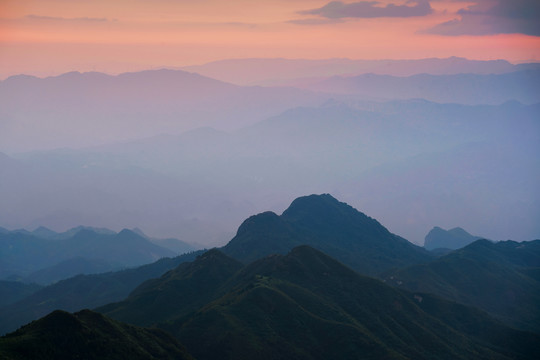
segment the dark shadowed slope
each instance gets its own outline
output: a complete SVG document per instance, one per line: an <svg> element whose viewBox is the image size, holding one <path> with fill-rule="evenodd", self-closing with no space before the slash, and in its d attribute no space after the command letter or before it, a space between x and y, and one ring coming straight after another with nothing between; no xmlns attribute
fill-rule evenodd
<svg viewBox="0 0 540 360"><path fill-rule="evenodd" d="M116 319L139 325L146 326L176 318L196 310L217 297L223 284L242 267L241 263L225 255L214 248L201 255L193 262L182 264L175 269L168 272L159 278L146 281L135 289L126 300L101 307L96 310Z"/></svg>
<svg viewBox="0 0 540 360"><path fill-rule="evenodd" d="M540 332L540 280L537 275L540 267L540 240L519 243L512 241L493 243L486 240L479 240L461 249L453 252L429 263L411 266L393 273L387 277L387 283L414 291L429 292L461 303L478 307L505 322L519 328Z"/></svg>
<svg viewBox="0 0 540 360"><path fill-rule="evenodd" d="M259 260L245 267L222 286L228 287L228 292L191 314L160 325L175 335L197 359L274 359L278 358L297 359L326 359L330 358L353 359L512 359L532 359L540 348L538 335L509 329L477 310L424 295L399 291L377 280L361 276L330 257L310 247L303 246L293 249L287 256L275 255Z"/></svg>
<svg viewBox="0 0 540 360"><path fill-rule="evenodd" d="M392 268L402 267L411 264L425 262L431 258L425 250L390 232L379 223L348 205L337 200L330 195L312 195L296 199L281 216L268 212L250 217L239 227L237 234L222 250L227 254L246 263L270 254L284 254L297 245L309 245L323 251L363 274L375 275Z"/></svg>
<svg viewBox="0 0 540 360"><path fill-rule="evenodd" d="M174 268L183 262L193 260L200 252L196 252L172 258L165 258L151 264L132 269L102 274L90 275L80 275L67 279L46 287L21 300L6 307L0 308L0 335L13 330L28 322L39 318L54 310L59 309L69 311L76 311L87 308L93 308L121 300L128 296L131 291L146 280L158 277L169 270Z"/></svg>
<svg viewBox="0 0 540 360"><path fill-rule="evenodd" d="M165 332L155 329L145 329L117 322L97 313L87 310L83 310L74 314L61 311L56 311L39 320L31 323L12 333L0 338L0 359L8 359L12 360L23 359L93 359L97 360L108 359L124 359L128 360L143 359L193 359L178 342L178 341Z"/></svg>

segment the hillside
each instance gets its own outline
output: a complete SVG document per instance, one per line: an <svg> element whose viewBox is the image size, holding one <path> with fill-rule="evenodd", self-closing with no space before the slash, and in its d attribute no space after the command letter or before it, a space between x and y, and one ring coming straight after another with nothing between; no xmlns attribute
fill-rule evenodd
<svg viewBox="0 0 540 360"><path fill-rule="evenodd" d="M226 256L218 250L212 249L197 257L196 261L182 264L173 270L169 271L159 278L146 281L135 289L126 300L117 303L109 304L96 310L119 320L143 326L148 326L182 316L196 310L217 297L220 292L220 286L236 273L243 265L239 262Z"/></svg>
<svg viewBox="0 0 540 360"><path fill-rule="evenodd" d="M235 262L214 249L206 256L201 256L191 265L185 264L145 286L140 286L125 302L101 308L112 317L123 316L124 321L140 320L140 312L152 311L165 320L158 326L174 334L197 359L267 359L284 358L307 359L349 358L427 359L532 359L539 348L539 336L510 329L477 310L422 294L399 291L377 280L361 276L330 257L310 247L300 245L288 254L269 256L245 266L235 273L223 271L224 276L216 282L216 269L230 269ZM188 268L195 269L199 280L208 279L214 286L202 292L201 301L196 307L190 299L198 292L190 285ZM162 312L165 298L169 300L168 315Z"/></svg>
<svg viewBox="0 0 540 360"><path fill-rule="evenodd" d="M540 240L525 242L506 241L495 243L485 240L479 240L469 245L428 263L410 266L392 273L386 277L387 283L413 291L432 293L458 302L480 308L510 325L523 329L540 332L540 283L537 274L540 267Z"/></svg>
<svg viewBox="0 0 540 360"><path fill-rule="evenodd" d="M443 75L418 74L405 77L399 77L387 75L365 74L350 77L344 76L334 76L305 86L306 89L330 93L349 94L370 99L412 99L416 98L443 103L455 103L475 105L484 104L501 104L510 100L515 100L527 104L534 104L540 102L540 90L536 85L540 79L540 69L530 69L501 74L467 74Z"/></svg>
<svg viewBox="0 0 540 360"><path fill-rule="evenodd" d="M170 258L164 258L150 264L131 269L101 274L87 275L79 275L42 288L28 296L0 309L0 335L16 330L19 326L46 315L52 311L59 309L67 311L77 311L88 308L93 308L121 300L128 296L132 290L145 281L160 276L184 262L193 260L201 251Z"/></svg>
<svg viewBox="0 0 540 360"><path fill-rule="evenodd" d="M87 310L83 310L73 314L57 310L42 318L27 325L12 333L0 338L0 359L12 360L27 359L100 359L124 359L128 360L139 359L193 359L175 339L165 332L155 329L145 329L121 323L107 318L100 314Z"/></svg>

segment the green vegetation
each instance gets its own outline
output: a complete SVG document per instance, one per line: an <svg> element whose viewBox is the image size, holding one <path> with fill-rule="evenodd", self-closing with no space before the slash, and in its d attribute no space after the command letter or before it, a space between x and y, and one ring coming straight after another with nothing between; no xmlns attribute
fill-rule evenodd
<svg viewBox="0 0 540 360"><path fill-rule="evenodd" d="M195 262L181 264L177 268L166 273L161 278L149 280L137 287L126 300L101 307L96 310L119 320L138 325L147 326L181 316L196 310L218 296L220 286L241 268L242 264L237 261L226 256L218 250L213 249L199 256Z"/></svg>
<svg viewBox="0 0 540 360"><path fill-rule="evenodd" d="M411 293L395 289L378 280L362 276L328 256L308 246L295 247L288 255L272 255L242 267L236 262L214 249L190 264L182 264L176 269L139 287L123 302L100 308L107 315L130 323L153 322L140 313L150 312L162 320L157 326L175 335L196 359L274 359L278 358L297 359L357 358L376 359L529 359L540 349L540 336L511 329L496 321L480 311L423 294ZM206 282L212 289L193 289L193 280ZM198 302L196 291L202 291Z"/></svg>
<svg viewBox="0 0 540 360"><path fill-rule="evenodd" d="M19 326L39 318L57 309L68 311L76 311L87 308L93 308L124 299L133 289L146 280L158 277L182 263L193 260L201 251L172 258L165 258L151 264L132 269L95 275L80 275L48 286L17 302L0 309L0 334L16 330Z"/></svg>
<svg viewBox="0 0 540 360"><path fill-rule="evenodd" d="M83 310L77 313L72 314L62 311L56 311L37 321L31 323L10 334L0 338L0 359L18 360L27 359L81 359L94 360L112 359L117 360L124 359L128 360L145 359L192 359L178 342L168 334L156 329L145 329L121 323L107 318L100 314L87 310Z"/></svg>
<svg viewBox="0 0 540 360"><path fill-rule="evenodd" d="M85 304L95 307L103 316L86 310L72 315L59 310L0 339L0 358L75 358L92 345L87 358L178 358L179 341L197 359L373 359L536 359L540 349L540 335L510 327L500 321L538 332L540 295L540 240L525 243L477 241L464 248L435 259L425 251L392 234L376 221L327 195L299 198L280 216L270 212L251 217L243 223L234 239L225 248L189 254L131 270L94 276L76 277L39 290L27 298L1 310L2 325L6 328L59 307L76 310ZM356 271L384 276L383 281L361 275ZM154 326L153 330L133 326ZM483 311L496 315L498 321ZM393 268L409 265L399 271Z"/></svg>
<svg viewBox="0 0 540 360"><path fill-rule="evenodd" d="M411 290L435 294L465 304L480 308L508 324L522 329L540 332L540 284L538 275L540 266L540 240L519 243L512 241L495 243L485 240L479 240L463 248L426 264L414 265L394 272L386 277L387 283Z"/></svg>

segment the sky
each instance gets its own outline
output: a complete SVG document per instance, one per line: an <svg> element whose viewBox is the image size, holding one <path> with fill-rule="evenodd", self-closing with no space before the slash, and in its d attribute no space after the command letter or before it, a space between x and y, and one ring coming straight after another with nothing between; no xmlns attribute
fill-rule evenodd
<svg viewBox="0 0 540 360"><path fill-rule="evenodd" d="M368 59L410 59L457 56L480 60L505 59L514 63L540 60L540 0L473 0L469 1L439 0L322 1L314 0L97 0L0 0L0 80L21 73L47 77L70 71L97 71L115 73L165 67L178 67L231 58L297 58L312 59L335 58Z"/></svg>

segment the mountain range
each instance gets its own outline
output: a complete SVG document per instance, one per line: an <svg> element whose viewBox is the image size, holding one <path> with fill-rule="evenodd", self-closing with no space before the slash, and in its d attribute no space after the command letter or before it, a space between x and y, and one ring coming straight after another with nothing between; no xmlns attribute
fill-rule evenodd
<svg viewBox="0 0 540 360"><path fill-rule="evenodd" d="M44 316L53 311L59 309L66 311L77 311L89 308L93 308L124 299L139 285L145 281L160 276L184 262L193 260L202 251L185 254L172 258L163 258L153 263L134 268L118 271L99 274L79 275L66 279L44 287L34 287L26 290L28 296L24 297L18 292L10 291L11 297L17 296L17 300L0 308L0 334L16 330L20 326ZM11 285L8 289L13 288L11 281Z"/></svg>
<svg viewBox="0 0 540 360"><path fill-rule="evenodd" d="M478 240L469 245L430 262L409 266L388 274L385 278L387 282L401 288L434 294L448 299L479 308L512 326L537 332L540 332L540 286L538 272L540 265L540 240L525 242L506 241L494 243L487 240Z"/></svg>
<svg viewBox="0 0 540 360"><path fill-rule="evenodd" d="M328 97L300 89L286 88L242 87L180 70L159 69L132 73L126 73L115 76L94 72L83 73L75 72L44 78L22 75L12 76L0 82L0 102L3 131L0 135L1 151L24 151L30 149L51 149L68 146L77 148L135 139L167 133L177 133L203 126L212 126L223 129L235 129L279 113L291 107L316 105Z"/></svg>
<svg viewBox="0 0 540 360"><path fill-rule="evenodd" d="M426 234L436 224L446 228L459 224L472 232L497 240L531 240L538 236L539 226L533 214L540 210L540 194L536 185L540 175L538 161L539 143L538 105L524 105L514 102L496 106L467 106L456 104L438 104L421 100L378 103L333 100L320 107L297 107L236 132L226 132L204 127L177 135L164 135L136 141L80 150L67 149L0 156L0 194L4 206L0 210L3 226L33 228L44 225L54 228L69 228L85 222L113 229L141 227L154 237L188 239L207 247L222 246L233 236L239 223L250 215L267 210L282 211L298 193L320 193L330 191L354 206L361 208L383 222L396 233L420 245ZM56 197L54 202L48 201L52 193Z"/></svg>
<svg viewBox="0 0 540 360"><path fill-rule="evenodd" d="M6 231L0 234L0 278L21 278L25 281L46 284L79 274L87 274L103 272L150 263L162 257L171 257L179 254L164 247L155 244L147 238L127 229L122 230L118 233L105 229L98 229L79 227L63 233L57 233L44 228L38 228L33 233L24 230ZM194 250L188 244L184 244L187 251Z"/></svg>
<svg viewBox="0 0 540 360"><path fill-rule="evenodd" d="M537 241L523 243L478 241L438 258L390 232L375 220L327 194L297 198L281 216L269 211L249 218L239 227L237 235L224 247L159 261L139 268L99 275L78 276L41 289L25 299L2 308L0 312L4 332L58 308L73 311L95 307L107 317L88 312L82 312L99 323L110 323L109 317L134 325L158 327L171 334L197 359L230 358L276 358L321 359L336 356L341 358L456 359L533 359L540 349L539 334L515 329L503 323L537 332L539 254ZM37 328L44 333L52 324L45 319L64 319L82 316L57 312L0 339L14 349ZM57 326L49 338L39 335L40 346L49 347L67 336ZM377 274L382 280L366 277L352 268L368 274ZM499 312L495 306L505 302L508 312ZM76 338L85 332L70 330ZM365 263L351 261L361 256ZM333 258L320 250L335 253ZM499 319L493 320L485 310ZM123 338L117 333L110 338ZM128 326L117 324L116 329Z"/></svg>
<svg viewBox="0 0 540 360"><path fill-rule="evenodd" d="M99 359L182 359L191 360L192 358L174 338L165 332L154 329L144 329L120 323L88 310L83 310L73 314L57 310L41 319L25 326L8 336L0 338L0 359L66 359L70 358Z"/></svg>
<svg viewBox="0 0 540 360"><path fill-rule="evenodd" d="M386 100L393 99L407 99L418 98L441 103L455 103L475 105L484 104L498 105L510 100L514 100L529 104L534 104L540 102L540 88L536 85L540 80L540 69L534 69L502 74L473 74L439 75L421 74L404 77L398 77L387 75L365 74L350 77L336 76L306 84L302 88L329 93L348 94L357 96L362 98Z"/></svg>
<svg viewBox="0 0 540 360"><path fill-rule="evenodd" d="M306 246L299 246L288 254L269 256L243 267L217 250L208 251L191 264L184 265L158 279L142 285L123 302L98 309L108 315L129 322L147 324L154 323L175 335L197 359L227 358L241 359L257 357L270 359L282 357L304 359L323 359L336 356L343 358L487 358L531 358L535 352L537 335L517 331L500 324L477 310L445 301L426 294L412 293L396 290L379 281L361 276L325 254ZM468 327L455 319L468 318ZM207 285L194 287L201 282Z"/></svg>
<svg viewBox="0 0 540 360"><path fill-rule="evenodd" d="M404 77L422 73L434 75L450 75L470 73L475 74L498 74L530 69L538 68L538 64L512 64L503 60L479 61L456 57L410 60L362 60L340 59L313 60L299 59L233 59L217 61L201 65L185 67L182 69L227 82L242 85L288 85L308 80L319 79L338 75L343 76L351 76L369 73Z"/></svg>

